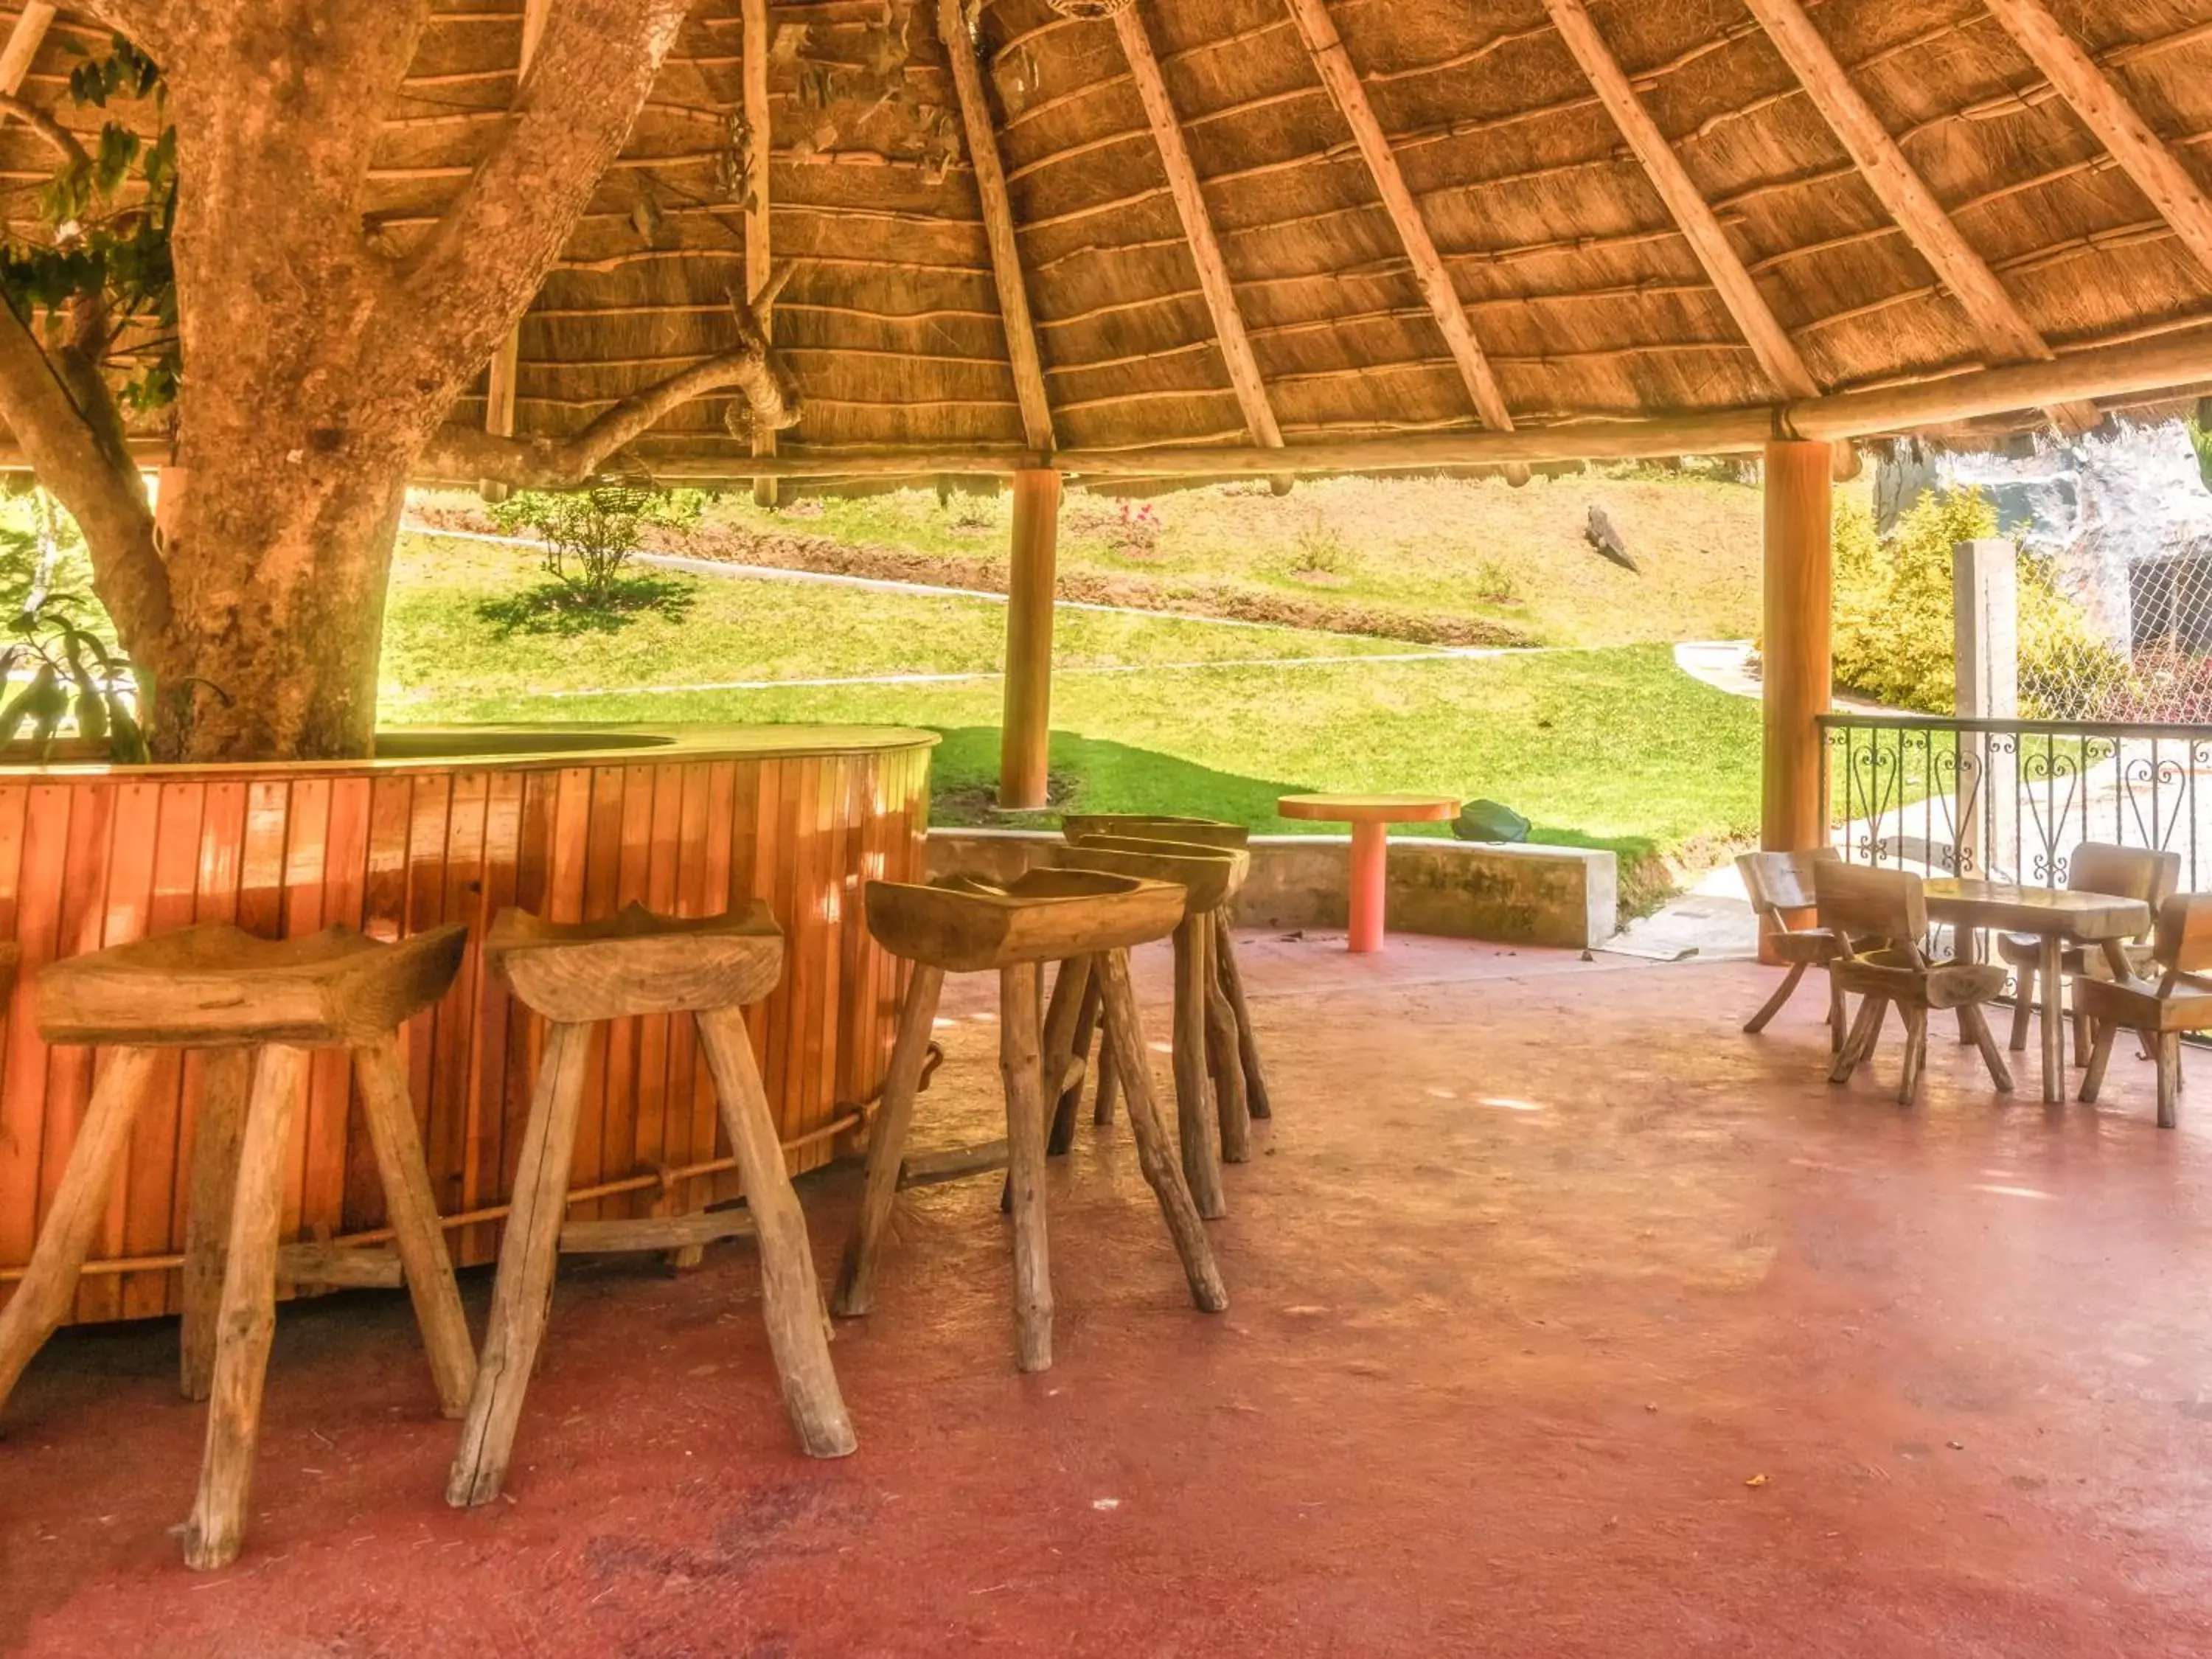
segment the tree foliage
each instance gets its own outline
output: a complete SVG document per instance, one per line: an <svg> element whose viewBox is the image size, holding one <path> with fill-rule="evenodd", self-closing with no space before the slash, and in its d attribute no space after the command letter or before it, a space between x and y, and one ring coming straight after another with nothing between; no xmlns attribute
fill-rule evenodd
<svg viewBox="0 0 2212 1659"><path fill-rule="evenodd" d="M37 191L38 235L0 234L0 292L27 324L40 316L50 348L80 330L76 344L98 361L130 336L115 392L125 407L146 412L173 403L180 386L176 289L169 240L177 195L176 135L167 117L165 88L158 64L118 33L105 52L74 66L68 94L76 107L106 109L117 101L149 105L159 135L149 143L130 125L109 116L88 145L52 127L45 130L58 152L55 171Z"/></svg>

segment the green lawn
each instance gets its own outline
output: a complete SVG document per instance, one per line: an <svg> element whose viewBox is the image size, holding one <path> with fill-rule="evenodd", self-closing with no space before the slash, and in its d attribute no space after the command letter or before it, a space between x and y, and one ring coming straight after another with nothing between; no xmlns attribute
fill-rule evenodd
<svg viewBox="0 0 2212 1659"><path fill-rule="evenodd" d="M402 536L389 592L382 673L384 702L390 719L421 719L415 705L615 687L666 686L896 674L996 672L1003 650L1005 606L988 600L855 589L848 586L739 578L703 579L640 569L665 590L659 606L624 617L618 626L532 629L507 620L507 607L544 580L528 551L453 537ZM1057 618L1054 643L1060 668L1077 671L1115 665L1378 653L1404 648L1382 641L1166 617L1063 609Z"/></svg>
<svg viewBox="0 0 2212 1659"><path fill-rule="evenodd" d="M1513 488L1500 481L1428 477L1304 480L1285 498L1256 482L1176 491L1139 503L1073 490L1061 508L1060 555L1062 568L1146 580L1192 592L1224 586L1369 605L1411 616L1467 617L1501 623L1541 644L1587 645L1747 636L1757 629L1761 505L1757 488L1715 476L1597 469ZM803 501L771 513L735 493L708 507L708 523L764 537L794 533L1004 562L1011 499L905 489L851 498ZM1583 538L1591 505L1602 507L1642 568L1634 574L1601 558Z"/></svg>
<svg viewBox="0 0 2212 1659"><path fill-rule="evenodd" d="M1498 798L1534 819L1539 840L1609 847L1625 855L1624 884L1651 854L1706 862L1756 825L1759 753L1758 707L1681 675L1664 646L1415 661L1372 661L1373 644L1321 634L1062 611L1052 763L1066 808L1200 811L1275 832L1311 829L1275 817L1275 797L1301 789L1430 789ZM385 668L386 720L848 721L924 725L945 733L935 769L939 821L982 818L997 766L998 681L545 695L556 690L896 672L987 671L995 666L1004 610L992 603L743 580L697 579L685 620L649 615L613 632L572 637L501 634L481 611L526 580L526 563L504 549L410 538L392 587ZM1293 667L1222 664L1222 658L1340 656L1329 665ZM1152 664L1142 672L1085 672L1113 664Z"/></svg>

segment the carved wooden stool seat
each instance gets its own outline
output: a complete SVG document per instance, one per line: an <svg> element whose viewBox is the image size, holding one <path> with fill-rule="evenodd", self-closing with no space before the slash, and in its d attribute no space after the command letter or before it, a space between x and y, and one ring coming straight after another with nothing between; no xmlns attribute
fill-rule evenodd
<svg viewBox="0 0 2212 1659"><path fill-rule="evenodd" d="M1249 1111L1234 1014L1215 970L1218 931L1226 925L1224 912L1249 871L1249 854L1240 848L1086 834L1067 846L1047 848L1043 855L1054 868L1097 871L1177 884L1185 890L1185 912L1174 930L1173 1071L1182 1168L1201 1215L1214 1219L1227 1213L1219 1165L1249 1158ZM1077 997L1091 969L1081 957L1063 961L1054 994L1056 1005ZM1079 1017L1046 1023L1048 1035L1074 1035ZM1057 1075L1065 1056L1048 1047L1048 1075ZM1061 1146L1073 1135L1072 1109Z"/></svg>
<svg viewBox="0 0 2212 1659"><path fill-rule="evenodd" d="M498 1496L508 1466L526 1391L545 1328L564 1230L571 1164L593 1024L632 1015L691 1013L700 1033L761 1253L764 1318L786 1403L803 1448L811 1456L845 1456L857 1445L829 1357L827 1325L803 1213L789 1178L740 1010L769 994L782 976L783 937L764 902L756 899L747 910L707 919L677 921L631 904L612 919L559 925L514 908L499 913L485 940L484 956L526 1006L550 1021L501 1254L480 1371L448 1480L447 1500L455 1506L482 1504ZM625 1224L626 1248L658 1250L696 1236L671 1218Z"/></svg>
<svg viewBox="0 0 2212 1659"><path fill-rule="evenodd" d="M476 1378L475 1358L428 1175L397 1037L401 1024L444 995L459 967L467 929L455 923L386 945L341 927L287 940L266 940L228 926L196 927L55 963L39 974L39 1029L49 1043L114 1046L86 1113L49 1218L15 1297L0 1316L0 1401L68 1309L159 1048L212 1048L252 1058L250 1092L240 1067L210 1064L194 1140L185 1267L184 1392L211 1401L198 1499L185 1533L185 1559L196 1569L218 1568L236 1558L243 1540L274 1311L290 1130L311 1048L349 1048L392 1230L443 1411L459 1416Z"/></svg>
<svg viewBox="0 0 2212 1659"><path fill-rule="evenodd" d="M1042 963L1080 958L1095 963L1109 1036L1118 1058L1139 1161L1177 1249L1196 1305L1208 1312L1224 1310L1228 1297L1195 1206L1172 1152L1150 1085L1146 1047L1129 979L1127 949L1166 936L1184 915L1184 894L1171 884L1095 872L1036 870L1003 885L963 876L928 886L872 881L866 894L868 926L878 942L915 964L870 1144L864 1197L848 1247L832 1309L841 1316L863 1316L872 1305L875 1268L898 1188L906 1142L945 974L996 970L1000 979L1000 1067L1006 1106L1006 1146L1014 1227L1017 1364L1025 1372L1050 1367L1053 1313L1043 1190L1046 1128L1038 1003Z"/></svg>

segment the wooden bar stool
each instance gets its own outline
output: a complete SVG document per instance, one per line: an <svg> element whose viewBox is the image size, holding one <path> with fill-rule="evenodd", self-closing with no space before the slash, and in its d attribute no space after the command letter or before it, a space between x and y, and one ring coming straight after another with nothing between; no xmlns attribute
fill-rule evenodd
<svg viewBox="0 0 2212 1659"><path fill-rule="evenodd" d="M499 913L485 940L484 955L524 1005L550 1022L501 1254L480 1371L448 1479L447 1502L459 1508L484 1504L498 1496L508 1466L526 1392L547 1323L568 1204L570 1170L592 1025L627 1016L691 1013L700 1033L760 1249L764 1318L786 1403L804 1451L818 1458L848 1455L857 1445L829 1357L827 1324L803 1214L789 1175L739 1010L767 996L782 977L783 938L765 902L755 899L747 910L702 920L672 920L632 903L612 918L576 924L555 924L514 908ZM624 1224L621 1248L653 1251L696 1242L681 1217ZM597 1233L575 1243L599 1252L612 1246Z"/></svg>
<svg viewBox="0 0 2212 1659"><path fill-rule="evenodd" d="M1017 1364L1025 1372L1050 1367L1053 1309L1044 1201L1043 1060L1040 1041L1039 983L1042 963L1080 958L1095 963L1107 1030L1115 1049L1141 1168L1177 1249L1196 1305L1210 1313L1225 1310L1228 1297L1191 1194L1176 1164L1152 1091L1146 1047L1128 975L1127 948L1166 936L1184 916L1184 894L1168 884L1089 872L1036 869L1004 885L963 876L927 886L871 881L866 893L868 927L881 945L915 964L869 1147L865 1189L832 1307L840 1316L864 1316L871 1307L877 1261L898 1189L908 1131L945 974L996 970L1000 979L1000 1067L1006 1108L1006 1152L1013 1212Z"/></svg>
<svg viewBox="0 0 2212 1659"><path fill-rule="evenodd" d="M401 1024L444 995L459 967L467 929L454 923L387 945L340 927L292 939L266 940L227 925L191 927L52 963L38 975L40 1031L48 1042L112 1046L25 1279L0 1319L0 1401L68 1309L159 1048L255 1048L250 1094L210 1090L195 1133L185 1278L186 1393L194 1393L195 1337L212 1331L208 1432L197 1501L185 1534L185 1560L195 1569L216 1569L236 1559L243 1540L273 1319L290 1131L311 1048L348 1048L405 1279L445 1414L459 1416L476 1378L476 1361L427 1171L397 1037Z"/></svg>
<svg viewBox="0 0 2212 1659"><path fill-rule="evenodd" d="M1248 850L1250 831L1246 825L1200 817L1161 814L1071 814L1063 817L1063 835L1072 843L1091 836L1107 836ZM1213 910L1216 978L1233 1019L1249 1114L1254 1119L1271 1119L1271 1103L1245 993L1229 906L1225 904ZM1053 1152L1066 1151L1077 1103L1071 1096L1055 1115ZM1078 1023L1076 1053L1086 1055L1096 1013L1096 996L1086 996L1083 1006L1089 1016ZM1100 1101L1099 1122L1110 1121L1110 1098ZM1102 1082L1106 1069L1102 1057Z"/></svg>
<svg viewBox="0 0 2212 1659"><path fill-rule="evenodd" d="M1185 913L1174 931L1175 982L1172 1053L1181 1155L1184 1173L1201 1217L1216 1219L1227 1213L1219 1165L1249 1160L1249 1116L1233 1015L1213 970L1217 919L1249 872L1249 854L1239 848L1116 836L1086 836L1068 846L1045 848L1043 854L1053 868L1093 871L1173 884L1185 890ZM1087 971L1079 959L1063 963L1058 989ZM1059 1077L1066 1056L1048 1048L1048 1075Z"/></svg>

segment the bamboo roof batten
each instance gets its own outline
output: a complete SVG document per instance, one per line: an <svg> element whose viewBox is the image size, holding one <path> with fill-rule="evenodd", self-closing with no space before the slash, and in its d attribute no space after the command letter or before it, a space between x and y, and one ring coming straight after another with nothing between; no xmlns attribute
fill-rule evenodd
<svg viewBox="0 0 2212 1659"><path fill-rule="evenodd" d="M1264 448L1281 449L1284 441L1264 385L1190 155L1139 9L1131 8L1115 14L1113 26L1141 100L1164 168L1231 380L1253 440Z"/></svg>
<svg viewBox="0 0 2212 1659"><path fill-rule="evenodd" d="M1048 453L1055 447L1052 416L998 142L972 37L965 21L963 0L938 0L937 21L941 43L948 58L988 236L1006 343L1021 411L1025 441L1033 451Z"/></svg>
<svg viewBox="0 0 2212 1659"><path fill-rule="evenodd" d="M0 92L13 94L20 90L36 56L56 19L57 7L42 0L27 0L11 27L4 46L0 46ZM0 122L4 122L5 115L0 113Z"/></svg>
<svg viewBox="0 0 2212 1659"><path fill-rule="evenodd" d="M1994 16L2125 171L2206 270L2212 271L2212 200L2091 56L2063 28L2039 0L1985 0Z"/></svg>
<svg viewBox="0 0 2212 1659"><path fill-rule="evenodd" d="M1581 0L1545 0L1553 23L1644 167L1652 185L1686 237L1770 380L1788 398L1817 397L1819 387L1787 332L1784 330L1726 236L1726 233L1654 121L1643 106Z"/></svg>
<svg viewBox="0 0 2212 1659"><path fill-rule="evenodd" d="M1376 190L1413 267L1414 276L1481 419L1488 427L1510 430L1513 422L1494 374L1468 319L1461 298L1409 190L1324 0L1288 0L1291 9L1316 70L1358 144Z"/></svg>
<svg viewBox="0 0 2212 1659"><path fill-rule="evenodd" d="M1992 270L1966 240L1865 99L1846 76L1823 36L1797 0L1745 0L1761 30L1786 62L1876 196L1967 316L1994 362L2048 359L2053 353ZM2062 427L2085 431L2100 418L2093 405L2069 403L2050 411Z"/></svg>

